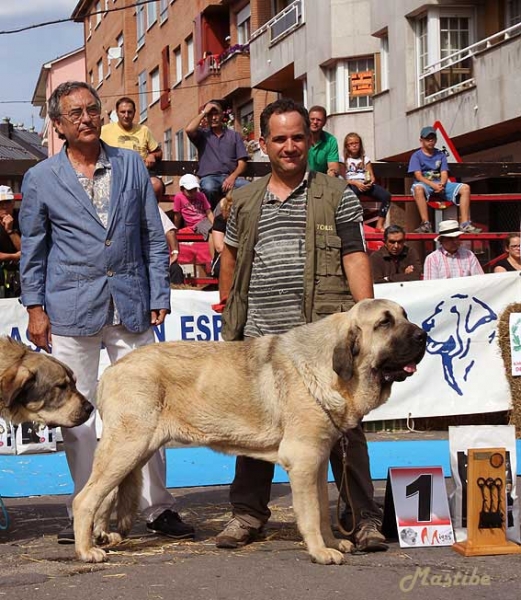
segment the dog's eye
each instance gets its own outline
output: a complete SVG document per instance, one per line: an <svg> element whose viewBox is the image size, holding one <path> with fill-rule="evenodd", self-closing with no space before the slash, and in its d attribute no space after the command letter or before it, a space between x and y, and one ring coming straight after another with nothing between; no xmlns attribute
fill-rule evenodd
<svg viewBox="0 0 521 600"><path fill-rule="evenodd" d="M389 318L383 318L377 323L376 327L379 328L387 328L391 326L392 326L393 323L391 319Z"/></svg>

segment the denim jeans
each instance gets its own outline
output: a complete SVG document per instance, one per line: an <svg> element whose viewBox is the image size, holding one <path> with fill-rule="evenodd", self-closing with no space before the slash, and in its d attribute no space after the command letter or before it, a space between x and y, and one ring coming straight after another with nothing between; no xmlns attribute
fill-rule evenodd
<svg viewBox="0 0 521 600"><path fill-rule="evenodd" d="M228 176L223 174L221 175L210 175L204 176L200 179L201 191L205 194L213 209L215 208L223 196L222 185L224 181ZM238 188L248 184L250 182L242 177L238 177L235 182L234 188Z"/></svg>

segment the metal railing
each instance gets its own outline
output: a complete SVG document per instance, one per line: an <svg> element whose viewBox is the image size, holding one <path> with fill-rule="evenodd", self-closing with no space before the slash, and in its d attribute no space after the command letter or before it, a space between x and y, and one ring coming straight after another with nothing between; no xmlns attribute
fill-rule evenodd
<svg viewBox="0 0 521 600"><path fill-rule="evenodd" d="M270 45L274 44L305 23L304 6L304 0L295 0L261 27L252 33L250 40L251 42L266 32L269 32L270 38Z"/></svg>
<svg viewBox="0 0 521 600"><path fill-rule="evenodd" d="M475 84L473 73L473 57L478 53L493 47L521 34L521 22L506 29L496 33L475 43L425 67L423 72L419 77L420 84L424 91L424 103L429 103L449 95L455 92Z"/></svg>

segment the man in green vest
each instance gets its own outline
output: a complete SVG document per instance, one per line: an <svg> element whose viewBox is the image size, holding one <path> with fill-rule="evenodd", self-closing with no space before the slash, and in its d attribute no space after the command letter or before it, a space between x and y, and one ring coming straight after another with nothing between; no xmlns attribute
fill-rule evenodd
<svg viewBox="0 0 521 600"><path fill-rule="evenodd" d="M281 99L267 106L261 116L261 148L269 157L272 173L249 185L234 192L232 209L227 225L224 250L221 255L220 296L223 305L223 339L234 340L270 334L278 334L331 313L348 310L356 301L373 297L372 277L363 234L362 209L358 200L343 181L307 170L308 152L311 142L309 115L305 108L289 99ZM237 457L235 478L229 491L234 516L215 540L219 548L235 548L246 544L258 537L271 514L268 507L274 468L270 463L246 457ZM361 551L386 550L385 537L380 533L381 511L374 501L366 439L361 424L348 432L349 443L347 473L351 502L347 502L342 521L347 530L354 526L352 540ZM341 451L338 443L331 453L331 463L338 486L343 470Z"/></svg>

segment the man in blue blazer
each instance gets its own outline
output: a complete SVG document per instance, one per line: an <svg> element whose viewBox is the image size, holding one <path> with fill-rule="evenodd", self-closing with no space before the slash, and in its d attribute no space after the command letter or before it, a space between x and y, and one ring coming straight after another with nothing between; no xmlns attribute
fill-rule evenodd
<svg viewBox="0 0 521 600"><path fill-rule="evenodd" d="M48 112L54 127L65 143L60 153L40 163L26 173L22 188L23 199L20 214L22 237L21 275L22 283L22 301L29 313L28 336L36 346L52 352L54 356L70 366L76 375L78 389L94 404L101 345L106 347L112 363L133 349L155 341L151 325L160 325L169 311L168 252L156 202L147 171L139 155L135 151L112 148L100 141L101 123L101 102L95 90L85 82L66 82L56 88L50 97ZM165 487L165 451L156 453L143 470L144 479L141 503L149 530L176 538L194 537L193 527L184 523L173 509L174 499ZM67 505L71 523L57 536L60 543L74 543L71 508L73 499L89 479L97 440L93 417L85 425L63 430L66 455L74 484L74 492Z"/></svg>

